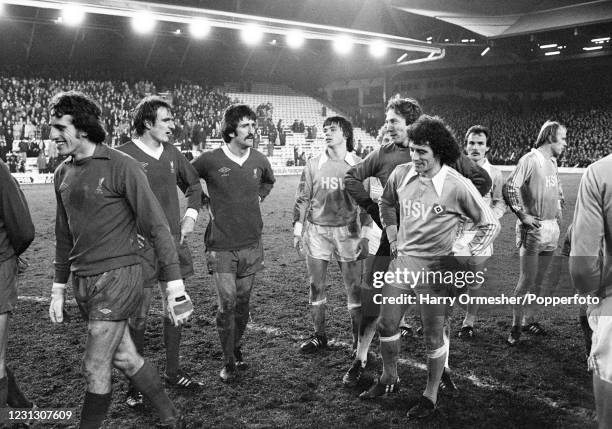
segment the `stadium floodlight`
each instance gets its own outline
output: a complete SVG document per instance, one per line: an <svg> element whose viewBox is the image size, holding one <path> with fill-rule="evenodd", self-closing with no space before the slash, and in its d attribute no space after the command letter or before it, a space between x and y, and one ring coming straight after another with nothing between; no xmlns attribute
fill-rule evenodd
<svg viewBox="0 0 612 429"><path fill-rule="evenodd" d="M85 11L83 7L77 4L70 3L65 5L62 10L62 23L71 26L75 26L80 25L84 21L85 17Z"/></svg>
<svg viewBox="0 0 612 429"><path fill-rule="evenodd" d="M371 42L369 47L369 51L372 56L376 58L380 58L384 57L387 52L388 47L387 46L384 41L380 40L375 40Z"/></svg>
<svg viewBox="0 0 612 429"><path fill-rule="evenodd" d="M553 44L549 44L541 45L538 47L541 49L546 49L557 48L558 44L554 43Z"/></svg>
<svg viewBox="0 0 612 429"><path fill-rule="evenodd" d="M343 55L350 53L353 47L353 41L348 35L344 34L340 34L334 39L333 43L333 47L336 53Z"/></svg>
<svg viewBox="0 0 612 429"><path fill-rule="evenodd" d="M401 56L397 58L396 63L400 63L401 62L407 57L408 53L404 52Z"/></svg>
<svg viewBox="0 0 612 429"><path fill-rule="evenodd" d="M255 45L259 43L263 38L263 31L261 27L257 24L253 23L249 23L242 29L241 34L242 39L246 44L251 45Z"/></svg>
<svg viewBox="0 0 612 429"><path fill-rule="evenodd" d="M562 52L558 51L549 51L551 52L547 52L546 51L545 56L551 56L558 55Z"/></svg>
<svg viewBox="0 0 612 429"><path fill-rule="evenodd" d="M612 39L609 37L600 37L602 38L597 38L591 39L591 40L592 43L596 43L600 44L601 43L608 42Z"/></svg>
<svg viewBox="0 0 612 429"><path fill-rule="evenodd" d="M582 49L585 51L590 51L599 50L603 49L603 46L592 46L588 47L583 47Z"/></svg>
<svg viewBox="0 0 612 429"><path fill-rule="evenodd" d="M484 56L490 51L490 47L488 45L481 53L481 54L479 55Z"/></svg>
<svg viewBox="0 0 612 429"><path fill-rule="evenodd" d="M305 38L303 32L299 30L292 30L287 33L286 38L286 42L289 47L295 49L299 48L304 44Z"/></svg>
<svg viewBox="0 0 612 429"><path fill-rule="evenodd" d="M210 22L203 18L196 18L189 24L189 29L192 36L197 39L201 39L205 37L209 34L211 27Z"/></svg>
<svg viewBox="0 0 612 429"><path fill-rule="evenodd" d="M152 32L156 25L156 20L154 16L150 12L146 11L138 11L133 15L132 20L132 27L136 33L144 34Z"/></svg>

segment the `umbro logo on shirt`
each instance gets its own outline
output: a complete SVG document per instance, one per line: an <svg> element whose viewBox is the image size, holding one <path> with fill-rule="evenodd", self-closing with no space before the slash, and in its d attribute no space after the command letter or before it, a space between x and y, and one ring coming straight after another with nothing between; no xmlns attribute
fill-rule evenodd
<svg viewBox="0 0 612 429"><path fill-rule="evenodd" d="M174 162L172 161L170 161L170 172L174 174L175 172L174 166Z"/></svg>
<svg viewBox="0 0 612 429"><path fill-rule="evenodd" d="M231 169L227 167L223 167L217 170L221 173L221 176L228 176Z"/></svg>
<svg viewBox="0 0 612 429"><path fill-rule="evenodd" d="M141 162L141 166L145 172L147 171L148 163L146 162Z"/></svg>

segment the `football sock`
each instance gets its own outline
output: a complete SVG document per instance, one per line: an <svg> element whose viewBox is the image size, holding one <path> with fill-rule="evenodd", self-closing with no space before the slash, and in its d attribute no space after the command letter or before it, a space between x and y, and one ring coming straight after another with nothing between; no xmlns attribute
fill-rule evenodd
<svg viewBox="0 0 612 429"><path fill-rule="evenodd" d="M5 370L6 370L7 388L7 397L6 401L8 405L14 408L32 408L33 404L31 401L29 401L21 391L13 374L11 370L6 365Z"/></svg>
<svg viewBox="0 0 612 429"><path fill-rule="evenodd" d="M7 404L8 384L7 378L6 376L0 379L0 409L5 408L6 408Z"/></svg>
<svg viewBox="0 0 612 429"><path fill-rule="evenodd" d="M399 333L390 337L380 337L380 347L383 363L383 371L380 380L381 383L386 384L395 384L398 377L397 372L397 361L399 354L401 335Z"/></svg>
<svg viewBox="0 0 612 429"><path fill-rule="evenodd" d="M176 375L179 369L179 352L182 330L181 326L176 327L169 318L163 318L163 334L166 353L166 375L171 376Z"/></svg>
<svg viewBox="0 0 612 429"><path fill-rule="evenodd" d="M363 367L365 367L367 360L368 351L376 331L376 319L372 318L368 318L368 320L362 319L362 323L360 327L360 334L357 349L356 355L356 359L360 360ZM363 324L368 322L368 325L364 327Z"/></svg>
<svg viewBox="0 0 612 429"><path fill-rule="evenodd" d="M224 356L225 365L226 364L233 366L235 363L234 350L235 342L234 338L235 334L235 312L233 309L221 312L218 309L216 319L217 329Z"/></svg>
<svg viewBox="0 0 612 429"><path fill-rule="evenodd" d="M111 400L111 392L104 394L97 394L87 391L85 395L85 399L83 404L79 429L96 429L101 427L102 423L106 416Z"/></svg>
<svg viewBox="0 0 612 429"><path fill-rule="evenodd" d="M143 366L131 377L131 381L134 387L144 395L151 402L158 412L162 422L172 420L178 415L178 411L171 402L161 384L161 380L157 371L148 360L144 360Z"/></svg>
<svg viewBox="0 0 612 429"><path fill-rule="evenodd" d="M249 320L249 301L250 296L245 298L237 298L236 304L235 317L234 348L238 348L240 344L243 335Z"/></svg>

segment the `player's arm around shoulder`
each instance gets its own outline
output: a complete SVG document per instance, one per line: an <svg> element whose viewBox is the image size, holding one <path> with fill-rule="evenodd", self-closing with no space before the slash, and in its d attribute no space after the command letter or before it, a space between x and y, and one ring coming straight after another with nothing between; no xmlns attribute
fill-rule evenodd
<svg viewBox="0 0 612 429"><path fill-rule="evenodd" d="M392 171L384 188L378 204L379 214L382 227L386 232L391 248L392 255L395 256L397 252L397 238L398 232L396 207L398 206L399 202L397 191L400 184L410 169L411 163L399 165Z"/></svg>

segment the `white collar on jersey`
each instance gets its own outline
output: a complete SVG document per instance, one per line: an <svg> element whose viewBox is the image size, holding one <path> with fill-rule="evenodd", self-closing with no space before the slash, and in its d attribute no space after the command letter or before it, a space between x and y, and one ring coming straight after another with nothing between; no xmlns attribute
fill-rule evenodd
<svg viewBox="0 0 612 429"><path fill-rule="evenodd" d="M532 153L536 152L536 157L538 161L540 167L543 167L545 163L549 161L554 164L556 164L556 157L551 157L548 161L546 158L537 148L532 148L531 151Z"/></svg>
<svg viewBox="0 0 612 429"><path fill-rule="evenodd" d="M491 165L486 157L483 160L482 164L479 166L482 168L491 176Z"/></svg>
<svg viewBox="0 0 612 429"><path fill-rule="evenodd" d="M228 158L242 167L248 158L250 154L250 148L247 148L246 154L241 157L238 156L232 153L229 148L227 144L223 144L225 145L222 145L222 149L225 154Z"/></svg>
<svg viewBox="0 0 612 429"><path fill-rule="evenodd" d="M441 168L437 174L431 179L435 190L439 198L442 193L444 183L449 170L449 167L443 164ZM397 188L399 189L407 185L408 181L413 177L419 175L412 164L410 170L399 187Z"/></svg>
<svg viewBox="0 0 612 429"><path fill-rule="evenodd" d="M345 156L344 161L351 166L353 166L358 162L355 158L348 150ZM326 149L325 148L320 157L317 168L321 169L322 165L329 160Z"/></svg>
<svg viewBox="0 0 612 429"><path fill-rule="evenodd" d="M148 155L155 159L159 160L163 152L164 148L163 144L160 144L155 150L144 143L139 139L133 139L134 144L140 149Z"/></svg>

